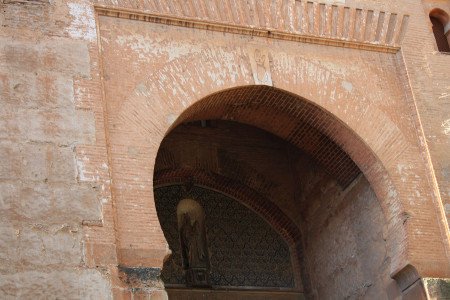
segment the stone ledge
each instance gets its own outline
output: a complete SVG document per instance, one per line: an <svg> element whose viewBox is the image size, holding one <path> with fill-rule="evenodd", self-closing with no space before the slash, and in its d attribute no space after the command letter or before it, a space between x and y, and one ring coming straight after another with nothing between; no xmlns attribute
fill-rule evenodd
<svg viewBox="0 0 450 300"><path fill-rule="evenodd" d="M162 269L164 260L169 253L170 255L170 250L166 249L132 249L122 248L118 250L119 262L123 267L132 268L157 268Z"/></svg>
<svg viewBox="0 0 450 300"><path fill-rule="evenodd" d="M140 9L126 8L120 8L108 5L96 4L95 9L99 15L177 26L254 36L299 42L390 53L395 53L399 51L401 42L405 34L409 18L408 14L399 16L397 14L371 10L365 10L343 6L301 1L295 1L286 18L282 20L283 26L270 24L269 20L259 22L265 25L248 23L242 24L225 19L213 19L202 16L196 17L163 13L159 11L149 12Z"/></svg>
<svg viewBox="0 0 450 300"><path fill-rule="evenodd" d="M49 0L3 0L2 3L5 4L39 4L37 5L49 4Z"/></svg>

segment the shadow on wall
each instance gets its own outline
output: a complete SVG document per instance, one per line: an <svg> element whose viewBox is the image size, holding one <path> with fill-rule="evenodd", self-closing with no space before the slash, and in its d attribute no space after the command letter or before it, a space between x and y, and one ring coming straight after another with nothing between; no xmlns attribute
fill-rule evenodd
<svg viewBox="0 0 450 300"><path fill-rule="evenodd" d="M181 125L172 131L162 143L155 170L155 197L158 214L165 235L170 247L174 252L172 259L180 262L167 261L163 270L166 286L174 277L173 284L184 284L181 260L176 223L176 202L187 196L201 200L201 205L205 208L207 223L209 214L219 212L218 217L230 220L237 230L226 234L225 241L234 241L243 237L243 242L256 238L261 242L260 232L270 232L271 228L258 231L257 227L247 224L247 218L223 205L226 201L218 201L212 192L201 192L202 188L197 187L194 195L183 195L182 186L171 185L172 193L168 186L158 187L160 171L166 168L201 168L204 173L223 172L258 189L285 213L303 231L304 258L302 262L303 278L311 279L304 291L323 299L361 297L386 298L399 296L399 291L395 281L390 276L391 259L387 250L387 233L386 222L379 202L368 181L361 175L345 190L307 155L268 133L253 127L232 122L217 121L214 126L197 124ZM224 280L232 285L259 286L250 277L259 272L260 268L272 270L270 266L262 263L254 253L273 244L271 240L248 250L252 253L249 257L240 257L234 251L224 251L219 248L211 252L232 254L228 262L217 261L217 254L211 253L211 263L217 267L228 267L240 270L248 281L238 282L233 277ZM284 288L290 286L273 280L270 284L266 281L262 286ZM221 158L228 153L233 153L233 160ZM206 207L211 204L218 211L212 212ZM272 271L278 280L285 277ZM215 226L216 231L227 226ZM240 249L231 243L230 249ZM277 262L277 266L283 266L282 262ZM216 285L224 285L217 280ZM207 241L211 242L210 234ZM223 234L225 230L216 233Z"/></svg>
<svg viewBox="0 0 450 300"><path fill-rule="evenodd" d="M429 15L432 25L433 32L435 37L437 47L440 52L450 53L450 19L448 14L444 11L440 9L436 8L431 11Z"/></svg>

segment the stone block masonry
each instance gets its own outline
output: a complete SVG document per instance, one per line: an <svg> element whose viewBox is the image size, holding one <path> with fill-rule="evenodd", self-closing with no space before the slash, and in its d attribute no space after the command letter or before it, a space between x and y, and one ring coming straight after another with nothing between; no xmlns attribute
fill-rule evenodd
<svg viewBox="0 0 450 300"><path fill-rule="evenodd" d="M143 0L138 1L80 0L2 0L0 8L0 298L128 299L133 296L164 300L167 296L158 277L143 288L133 289L123 276L123 270L141 269L159 271L169 250L158 220L153 197L155 163L161 143L175 127L189 121L217 119L237 121L261 128L308 151L331 178L342 176L337 186L303 171L301 162L290 170L300 178L309 178L305 184L295 180L298 190L288 199L280 200L280 207L290 219L283 224L294 224L302 234L301 245L309 244L310 259L303 265L312 285L304 285L309 296L330 295L315 270L325 261L332 260L338 274L347 268L362 281L351 287L337 275L331 285L338 295L378 295L364 280L370 267L357 264L367 254L368 240L350 237L342 230L336 237L352 240L359 258L353 262L344 252L333 257L325 255L334 251L331 227L349 227L354 234L381 238L378 249L385 247L389 261L385 262L377 280L372 282L385 295L421 296L430 299L444 297L450 276L450 217L449 94L448 73L450 56L437 51L429 18L429 11L438 8L450 14L450 5L444 1L431 0L264 1ZM222 156L222 161L204 158L212 154L201 150L196 166L217 170L220 164L245 154ZM369 232L361 231L361 219L356 209L381 227ZM248 181L264 193L274 188L259 177L248 176ZM252 155L236 167L224 169L239 171L250 165ZM310 195L305 206L295 206L298 195ZM323 241L308 238L319 231ZM191 156L178 158L187 165ZM318 218L317 222L305 222L305 218ZM351 222L341 216L352 216Z"/></svg>

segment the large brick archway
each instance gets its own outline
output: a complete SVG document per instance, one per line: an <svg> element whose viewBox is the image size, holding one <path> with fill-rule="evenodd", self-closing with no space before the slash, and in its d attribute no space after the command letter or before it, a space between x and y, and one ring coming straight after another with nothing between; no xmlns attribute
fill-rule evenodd
<svg viewBox="0 0 450 300"><path fill-rule="evenodd" d="M211 269L211 274L224 274L230 265L247 276L257 270L289 270L284 283L251 285L251 281L211 281L212 290L235 288L288 288L289 292L322 299L422 299L447 298L450 282L450 86L448 80L450 56L438 50L430 16L450 15L450 1L322 0L2 0L0 58L0 152L4 158L0 166L0 295L29 298L164 299L176 290L185 297L182 264L171 264L178 253L178 229L177 200L192 196L219 225L226 217L232 226L207 226L214 229L232 228L223 235L248 242L267 232L279 242L255 248L269 258L289 258L289 249L271 226L246 206L231 198L238 198L261 213L293 246L302 244L303 257L296 262L310 280L300 279L304 289L294 290L290 261L273 259L270 266L251 256L238 256L241 248L211 243L211 254L228 253L227 267ZM198 182L188 193L184 184L159 186L161 175L169 182L191 180ZM264 227L247 226L254 216ZM167 273L176 274L178 281L168 279ZM252 264L238 266L243 260ZM270 276L282 278L277 271Z"/></svg>
<svg viewBox="0 0 450 300"><path fill-rule="evenodd" d="M230 34L221 34L220 43L206 43L218 33L185 28L174 29L165 25L103 17L99 18L102 47L104 82L107 139L111 173L115 238L119 264L132 267L146 266L160 268L167 253L166 244L156 216L153 197L153 171L159 145L170 130L185 121L203 119L218 119L235 120L262 128L273 133L310 153L346 186L361 170L376 193L385 214L389 231L389 250L393 259L391 274L402 282L402 270L418 272L404 282L406 286L419 277L450 277L448 240L448 227L424 147L417 132L418 121L415 108L399 79L402 75L397 69L402 63L395 55L328 47L316 52L308 45L303 45L300 52L297 44L265 38L242 39ZM381 65L362 72L354 72L356 66L374 63ZM304 138L315 138L316 146L308 149L304 147ZM134 39L130 33L140 36L139 43L123 43L127 38ZM256 50L265 54L265 61L255 60ZM177 45L162 38L169 33ZM156 45L160 51L152 52L148 50ZM408 110L407 118L401 117ZM196 31L196 35L188 35L192 31ZM261 66L264 74L259 74Z"/></svg>
<svg viewBox="0 0 450 300"><path fill-rule="evenodd" d="M402 201L402 195L415 191L402 184L397 185L399 178L387 170L379 155L387 154L387 148L393 153L404 153L408 144L400 134L388 139L377 136L375 132L366 129L363 136L368 132L375 135L375 141L368 140L365 143L359 135L349 127L349 119L345 122L337 119L332 112L328 112L311 102L289 92L266 86L248 86L215 92L195 103L183 112L167 132L184 122L207 119L221 119L237 121L252 125L266 130L288 141L311 155L333 176L345 187L361 172L367 177L381 202L387 220L390 234L389 238L390 248L394 257L392 274L403 284L404 276L418 276L417 267L426 270L427 266L412 262L410 249L415 245L409 236L407 223L409 219L408 204ZM373 118L382 125L390 121L379 112L375 110ZM382 152L378 155L375 154L371 148L370 142ZM400 181L405 182L405 176ZM367 124L357 122L363 126ZM397 159L401 160L398 154Z"/></svg>

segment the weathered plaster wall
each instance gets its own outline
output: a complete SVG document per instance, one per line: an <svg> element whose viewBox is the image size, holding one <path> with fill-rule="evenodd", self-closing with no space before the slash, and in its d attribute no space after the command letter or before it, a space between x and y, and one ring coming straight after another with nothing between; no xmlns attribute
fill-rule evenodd
<svg viewBox="0 0 450 300"><path fill-rule="evenodd" d="M450 3L444 1L422 0L423 8L418 4L414 12L416 21L405 42L403 53L408 73L420 116L426 140L429 147L430 155L448 222L450 223L450 156L447 151L450 147L450 85L448 79L448 73L450 62L450 54L438 52L429 20L429 12L435 8L440 8L450 15Z"/></svg>
<svg viewBox="0 0 450 300"><path fill-rule="evenodd" d="M401 52L407 72L404 76L407 92L411 88L421 122L418 126L423 128L424 134L430 157L435 173L442 201L444 205L447 221L450 222L450 211L449 170L450 160L448 150L450 146L449 129L449 118L450 112L449 97L448 70L450 62L450 56L437 51L429 15L430 11L434 8L439 8L450 14L450 6L447 1L433 0L411 1L385 1L345 0L345 4L368 8L379 7L379 8L408 14L410 17Z"/></svg>
<svg viewBox="0 0 450 300"><path fill-rule="evenodd" d="M407 92L404 67L400 53L389 54L274 40L243 35L236 35L101 16L100 24L105 80L105 96L107 100L110 141L111 169L116 187L117 213L120 260L129 265L149 264L159 266L166 252L161 232L146 230L156 226L156 216L146 217L147 226L141 227L135 226L153 209L150 174L157 148L174 120L195 103L200 103L197 109L202 108L202 99L214 93L238 86L253 85L255 81L253 74L251 52L259 47L268 51L271 80L275 87L303 96L332 114L339 120L326 128L358 164L372 185L382 205L391 237L389 251L393 253L392 273L397 273L412 261L421 272L445 277L450 270L438 267L448 263L447 227L435 187L425 146L421 141L420 130L413 99ZM285 118L278 122L268 113L254 118L247 112L240 114L237 103L229 107L219 107L220 100L205 103L204 117L208 119L208 107L218 118L233 119L246 118L245 121L269 129L275 128L280 136L289 137L296 118ZM276 111L278 106L273 101L265 109ZM234 95L229 94L223 101L239 97L239 91ZM130 206L131 202L140 207L140 212ZM419 226L423 234L416 234ZM291 107L292 103L286 103L285 107ZM406 215L409 221L403 222ZM183 116L176 122L182 122Z"/></svg>
<svg viewBox="0 0 450 300"><path fill-rule="evenodd" d="M116 296L122 295L123 283L117 279L117 263L129 253L124 250L117 258L116 246L122 244L115 234L121 230L117 217L136 219L137 223L151 218L151 225L146 232L133 232L134 239L153 245L152 251L130 250L129 261L138 265L148 254L153 260L146 265L159 266L167 252L152 204L152 168L159 144L170 125L187 106L214 91L238 84L254 84L246 52L229 57L241 37L219 33L206 33L208 41L229 39L223 50L209 57L213 64L197 65L186 70L187 62L193 61L195 51L185 52L186 48L174 43L170 34L165 37L175 47L162 53L165 58L183 57L177 65L165 65L159 58L150 63L138 54L148 50L147 45L125 40L120 41L125 50L112 63L118 66L116 86L103 100L101 71L107 70L100 59L95 12L92 1L37 0L33 1L3 0L0 6L0 154L3 159L0 165L0 277L0 292L8 296L29 295L80 297L111 297L110 284ZM305 87L313 100L339 116L347 125L356 130L384 161L395 185L405 187L396 192L386 190L387 204L402 199L397 218L406 217L403 225L411 241L398 241L402 256L412 252L427 276L448 276L448 226L443 225L445 209L449 219L449 190L448 82L446 78L450 57L436 52L427 10L435 6L448 9L443 1L381 1L351 0L325 2L410 14L409 25L401 50L396 56L325 46L299 44L290 50L270 38L263 42L270 48L303 55L303 66L295 77L285 66L290 60L283 55L273 56L272 78L278 87L290 89L292 78L311 78L317 85L303 82L296 92ZM105 1L97 3L114 6L215 21L227 18L240 24L256 22L262 27L290 23L281 21L282 10L271 2L258 1L258 7L269 16L266 23L246 7L254 1L225 1L222 7L189 1ZM127 139L145 146L121 147L118 152L121 157L115 164L129 166L137 172L119 170L126 180L115 187L115 200L121 200L120 188L129 189L138 201L122 207L126 212L120 216L111 200L109 174L113 164L106 141L112 130L103 122L113 119L116 109L110 95L116 95L125 105L131 90L145 100L157 94L156 102L143 101L115 124ZM149 70L167 76L155 90L168 91L167 95L150 92L129 78L143 76ZM186 92L195 85L187 74L196 68L210 71L200 74L201 86L196 92ZM334 90L351 100L329 103L330 92ZM374 107L382 112L369 115L375 123L367 123L366 107L372 112ZM338 76L338 81L321 81L329 71ZM243 68L241 74L227 68L230 62ZM409 145L406 151L385 145L405 145ZM133 135L120 122L132 124ZM430 245L441 252L420 250ZM114 80L114 73L106 73L103 78ZM55 288L41 288L46 282L51 282ZM384 186L387 179L378 177L377 182ZM147 26L131 21L134 28ZM177 72L172 75L166 67L173 67ZM142 117L136 110L152 117ZM154 105L148 111L145 103ZM84 287L89 280L92 289Z"/></svg>

